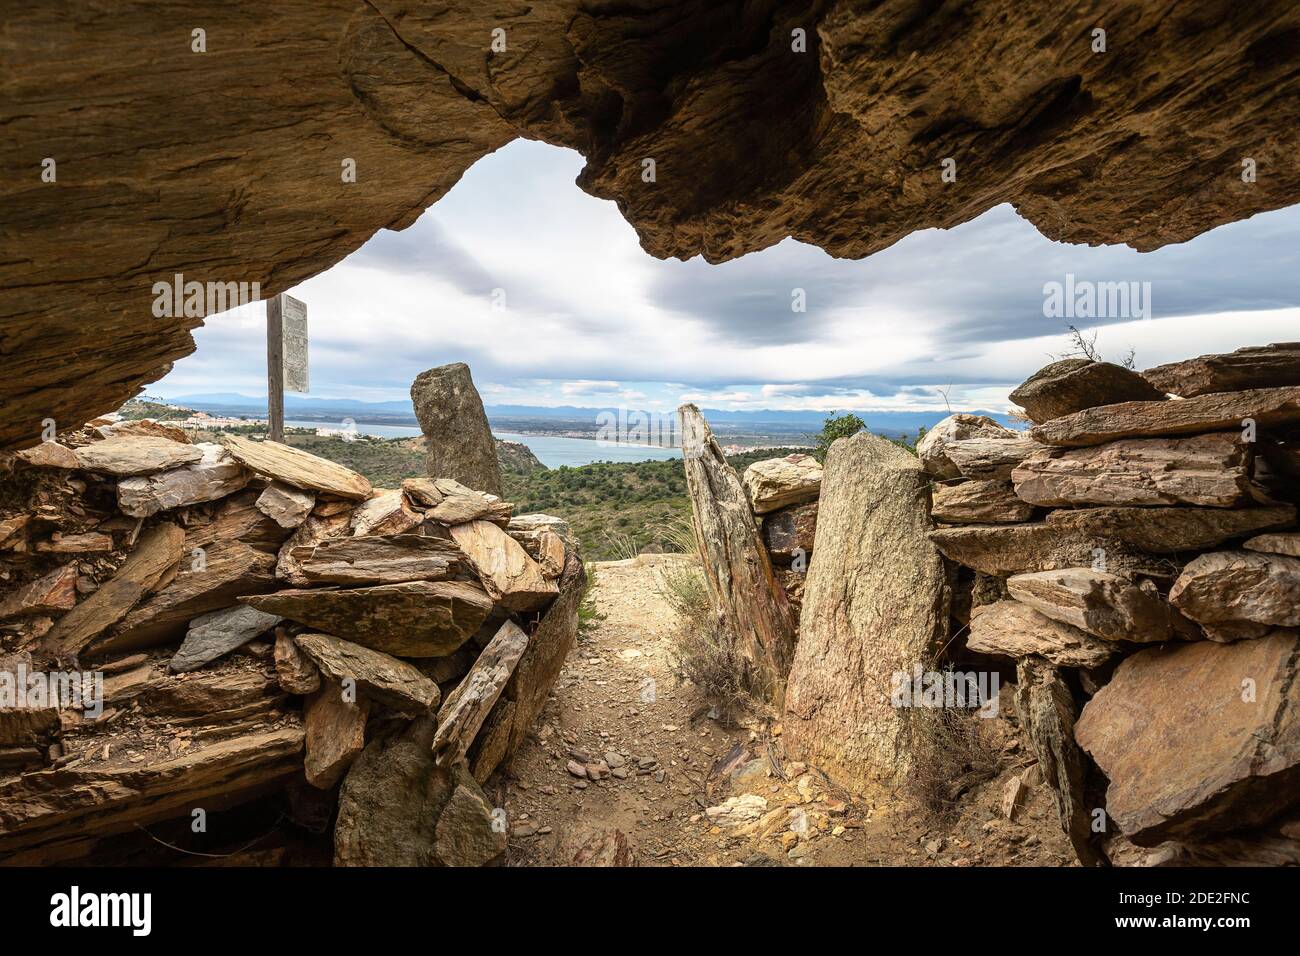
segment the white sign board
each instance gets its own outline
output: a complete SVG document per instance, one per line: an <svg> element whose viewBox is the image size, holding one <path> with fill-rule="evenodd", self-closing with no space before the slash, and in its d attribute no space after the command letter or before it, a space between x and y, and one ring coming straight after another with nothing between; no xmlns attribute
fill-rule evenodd
<svg viewBox="0 0 1300 956"><path fill-rule="evenodd" d="M307 307L303 302L287 295L281 294L281 303L284 387L286 391L305 393L309 392Z"/></svg>

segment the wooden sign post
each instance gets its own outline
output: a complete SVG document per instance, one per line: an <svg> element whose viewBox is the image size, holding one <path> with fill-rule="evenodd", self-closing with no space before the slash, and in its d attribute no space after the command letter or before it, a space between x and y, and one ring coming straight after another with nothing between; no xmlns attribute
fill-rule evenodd
<svg viewBox="0 0 1300 956"><path fill-rule="evenodd" d="M301 301L282 293L267 300L268 421L268 439L280 443L284 442L284 390L307 394L309 389L308 356L307 306Z"/></svg>

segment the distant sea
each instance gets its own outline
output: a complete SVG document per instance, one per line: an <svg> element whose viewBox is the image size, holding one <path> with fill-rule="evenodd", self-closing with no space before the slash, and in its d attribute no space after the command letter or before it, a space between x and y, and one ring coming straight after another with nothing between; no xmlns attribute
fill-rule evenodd
<svg viewBox="0 0 1300 956"><path fill-rule="evenodd" d="M626 462L675 459L682 457L680 449L609 443L588 439L495 432L496 438L525 444L548 469L566 465L575 467L601 461ZM357 433L386 438L419 437L422 433L418 426L409 426L355 423ZM344 427L342 421L314 421L286 420L286 426L306 428L323 428L340 430Z"/></svg>

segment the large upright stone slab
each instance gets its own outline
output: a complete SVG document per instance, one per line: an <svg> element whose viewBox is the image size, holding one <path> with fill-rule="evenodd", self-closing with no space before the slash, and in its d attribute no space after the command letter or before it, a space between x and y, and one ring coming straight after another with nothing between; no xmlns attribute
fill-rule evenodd
<svg viewBox="0 0 1300 956"><path fill-rule="evenodd" d="M732 651L745 662L743 680L756 693L780 708L792 659L797 630L796 614L775 574L752 511L749 497L697 406L686 403L678 409L683 445L683 458L692 510L693 530L713 608Z"/></svg>
<svg viewBox="0 0 1300 956"><path fill-rule="evenodd" d="M946 637L950 595L943 559L929 539L929 476L917 458L883 438L864 432L833 442L826 461L812 562L805 590L799 637L786 695L785 742L791 755L823 769L838 783L861 790L874 781L892 781L907 772L910 760L899 736L903 722L890 700L891 675L924 661Z"/></svg>
<svg viewBox="0 0 1300 956"><path fill-rule="evenodd" d="M427 440L426 465L429 475L434 478L452 478L473 489L501 496L502 492L500 472L495 445L481 399L473 383L469 367L463 363L453 363L421 372L410 389L416 416Z"/></svg>

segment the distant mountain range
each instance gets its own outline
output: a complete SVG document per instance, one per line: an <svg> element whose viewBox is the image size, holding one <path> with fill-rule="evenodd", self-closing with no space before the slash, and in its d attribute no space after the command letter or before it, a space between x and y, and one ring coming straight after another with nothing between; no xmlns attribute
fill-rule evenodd
<svg viewBox="0 0 1300 956"><path fill-rule="evenodd" d="M416 425L417 421L409 400L368 402L346 399L309 398L285 395L285 417L306 420L338 420L349 417L360 423ZM737 411L703 408L704 417L714 426L728 426L728 431L743 427L802 432L819 430L828 413L804 410L769 410ZM493 422L526 420L593 423L601 413L619 414L618 407L487 405L484 410ZM170 403L223 416L265 417L266 398L232 393L211 393L180 396L164 400ZM888 434L913 433L919 428L932 426L949 413L940 411L859 411L844 409L839 412L855 411L871 431ZM1017 425L1005 414L976 410L1012 428Z"/></svg>

